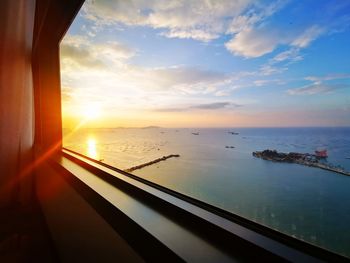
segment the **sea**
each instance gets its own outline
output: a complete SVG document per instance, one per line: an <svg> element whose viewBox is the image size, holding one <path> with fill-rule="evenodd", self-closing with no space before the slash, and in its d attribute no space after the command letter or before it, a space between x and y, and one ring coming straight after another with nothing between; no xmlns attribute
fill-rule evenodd
<svg viewBox="0 0 350 263"><path fill-rule="evenodd" d="M115 128L81 129L74 132L64 129L64 147L124 170L170 154L179 154L180 157L168 159L132 172L133 174L205 202L286 234L343 255L350 258L350 177L333 172L297 164L271 162L253 157L252 152L267 149L274 149L281 152L313 153L316 149L328 149L328 162L350 172L350 128L339 127L331 128L175 128L146 127L144 128Z"/></svg>

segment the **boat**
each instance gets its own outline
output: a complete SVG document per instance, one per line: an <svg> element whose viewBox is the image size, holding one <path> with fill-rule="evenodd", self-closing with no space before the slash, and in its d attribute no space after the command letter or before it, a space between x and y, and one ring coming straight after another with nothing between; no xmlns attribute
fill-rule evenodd
<svg viewBox="0 0 350 263"><path fill-rule="evenodd" d="M315 150L315 156L318 158L326 158L328 157L327 150L325 149L321 150Z"/></svg>
<svg viewBox="0 0 350 263"><path fill-rule="evenodd" d="M239 133L237 132L230 132L230 131L227 133L234 135L239 135Z"/></svg>
<svg viewBox="0 0 350 263"><path fill-rule="evenodd" d="M192 132L193 135L199 135L199 132Z"/></svg>

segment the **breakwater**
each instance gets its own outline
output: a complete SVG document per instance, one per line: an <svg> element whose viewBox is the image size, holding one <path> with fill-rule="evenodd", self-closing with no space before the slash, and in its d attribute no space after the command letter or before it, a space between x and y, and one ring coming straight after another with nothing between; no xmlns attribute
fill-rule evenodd
<svg viewBox="0 0 350 263"><path fill-rule="evenodd" d="M334 165L325 161L321 162L319 158L313 154L305 153L297 153L293 152L287 153L278 152L275 150L265 150L263 151L256 151L252 153L254 157L260 158L266 160L277 162L294 163L311 167L314 167L326 170L345 175L350 176L350 172L345 170L342 168Z"/></svg>
<svg viewBox="0 0 350 263"><path fill-rule="evenodd" d="M178 154L172 154L170 155L164 156L160 158L158 158L149 162L147 162L143 164L132 167L125 170L123 171L128 172L132 172L136 170L144 168L144 167L152 165L162 161L164 161L170 158L176 158L181 156Z"/></svg>

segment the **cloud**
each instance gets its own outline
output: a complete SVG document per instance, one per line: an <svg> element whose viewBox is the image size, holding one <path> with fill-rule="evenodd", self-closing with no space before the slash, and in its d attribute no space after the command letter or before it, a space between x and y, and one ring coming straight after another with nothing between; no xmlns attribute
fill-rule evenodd
<svg viewBox="0 0 350 263"><path fill-rule="evenodd" d="M273 27L265 21L275 13L284 7L289 1L275 1L277 2L265 6L259 9L256 7L249 10L243 15L233 18L226 33L234 35L225 45L228 50L235 55L247 58L252 58L259 57L272 52L280 45L286 45L292 47L288 50L281 53L274 58L276 62L285 60L296 61L302 60L302 57L298 54L300 49L307 47L310 43L321 35L326 32L326 28L316 24L298 30L288 31L284 28Z"/></svg>
<svg viewBox="0 0 350 263"><path fill-rule="evenodd" d="M230 23L226 32L228 34L236 34L248 28L251 28L254 24L260 20L260 17L255 14L250 14L252 15L244 15L238 16L232 19L232 20Z"/></svg>
<svg viewBox="0 0 350 263"><path fill-rule="evenodd" d="M60 46L61 62L62 62L63 72L65 69L72 68L83 67L91 69L100 69L100 70L108 68L108 64L113 63L119 63L128 59L135 55L135 51L120 43L113 41L106 42L101 44L91 43L87 38L79 36L74 36L68 35L62 42Z"/></svg>
<svg viewBox="0 0 350 263"><path fill-rule="evenodd" d="M259 87L261 86L265 86L269 84L272 84L283 85L287 83L283 80L279 79L261 79L253 81L254 85Z"/></svg>
<svg viewBox="0 0 350 263"><path fill-rule="evenodd" d="M168 85L171 86L191 85L195 85L203 83L206 83L206 85L213 84L217 82L221 82L222 80L226 78L225 74L219 72L199 69L200 68L195 68L179 66L179 67L158 68L147 70L151 74L162 76L163 81Z"/></svg>
<svg viewBox="0 0 350 263"><path fill-rule="evenodd" d="M272 52L280 45L287 45L298 49L307 47L310 43L326 31L327 29L316 24L308 27L292 31L276 27L267 21L271 16L286 6L291 1L285 0L280 0L267 4L262 1L242 0L209 0L205 1L195 0L184 1L180 0L169 1L143 0L124 1L120 0L102 0L96 1L88 0L84 6L84 16L95 23L94 29L107 25L111 25L117 28L121 26L144 26L159 30L159 35L171 38L192 39L204 42L208 42L224 35L232 36L230 40L225 43L225 47L234 55L249 58L259 57ZM289 59L296 61L301 60L301 56L295 55ZM294 55L290 53L283 56ZM281 55L277 60L284 57Z"/></svg>
<svg viewBox="0 0 350 263"><path fill-rule="evenodd" d="M299 54L300 48L305 48L314 40L324 33L325 29L317 25L313 25L300 32L292 31L287 33L282 29L272 29L266 26L260 27L245 27L240 31L229 41L225 45L228 50L233 54L247 58L255 58L270 53L275 50L278 45L286 45L291 47L290 49L275 56L273 60L276 62L287 60L294 61L302 60L302 58Z"/></svg>
<svg viewBox="0 0 350 263"><path fill-rule="evenodd" d="M60 45L61 59L61 69L66 75L65 81L71 78L82 79L84 72L88 72L85 80L93 77L109 79L110 85L119 86L126 88L131 88L151 90L176 90L186 94L215 93L217 86L225 85L227 81L230 81L231 76L220 72L212 71L198 68L181 66L159 67L152 68L139 66L130 64L129 61L136 53L134 50L118 42L94 43L83 37L79 36L66 36Z"/></svg>
<svg viewBox="0 0 350 263"><path fill-rule="evenodd" d="M169 93L179 93L183 95L210 94L216 92L218 87L226 85L230 80L231 76L224 73L191 67L179 66L156 68L147 68L129 65L122 69L123 73L123 78L122 82L127 83L129 87L133 87L140 88L151 91L165 91Z"/></svg>
<svg viewBox="0 0 350 263"><path fill-rule="evenodd" d="M312 25L314 26L309 27L292 41L291 45L300 48L304 48L308 46L309 44L323 33L325 32L325 29L317 25Z"/></svg>
<svg viewBox="0 0 350 263"><path fill-rule="evenodd" d="M323 77L317 76L311 76L305 77L305 79L311 81L315 83L320 83L324 81L334 80L341 79L348 79L350 78L350 74L328 74L330 75L322 76Z"/></svg>
<svg viewBox="0 0 350 263"><path fill-rule="evenodd" d="M163 107L165 108L161 108L153 109L153 111L158 112L182 112L187 111L190 109L187 107Z"/></svg>
<svg viewBox="0 0 350 263"><path fill-rule="evenodd" d="M259 57L265 54L272 52L276 46L280 41L280 40L270 32L262 30L251 28L245 28L245 29L236 34L232 39L225 44L226 48L235 55L244 57L248 58L252 58Z"/></svg>
<svg viewBox="0 0 350 263"><path fill-rule="evenodd" d="M66 65L62 67L64 72L66 66L67 68L68 64L72 66L74 65L79 66L90 68L99 68L101 69L105 67L104 63L100 60L92 55L90 51L86 49L82 49L78 47L69 45L67 44L62 44L60 47L61 57L61 61Z"/></svg>
<svg viewBox="0 0 350 263"><path fill-rule="evenodd" d="M152 103L159 103L159 105L171 105L175 101L167 101L167 98L176 98L175 102L180 101L187 97L215 95L231 90L230 85L242 76L249 73L231 74L194 67L182 66L183 65L163 67L145 67L130 63L130 59L136 54L133 50L126 46L116 42L101 43L94 43L83 37L71 36L65 38L61 44L61 58L62 84L70 87L70 95L72 99L88 101L88 99L102 97L106 104L112 106L119 103L126 107L133 106L122 101L121 97L132 97L135 102L134 105L143 105L147 108L151 107ZM153 99L146 101L142 98L146 95ZM92 95L89 98L84 95L88 93ZM114 94L118 94L117 98Z"/></svg>
<svg viewBox="0 0 350 263"><path fill-rule="evenodd" d="M261 66L259 71L261 75L266 76L268 76L274 74L278 74L283 72L287 70L288 69L287 67L279 66L274 66L267 64L265 64Z"/></svg>
<svg viewBox="0 0 350 263"><path fill-rule="evenodd" d="M192 106L192 108L199 109L217 109L224 108L229 105L230 105L230 102L216 102L216 103L200 104L201 105Z"/></svg>
<svg viewBox="0 0 350 263"><path fill-rule="evenodd" d="M287 0L280 0L274 2L267 5L256 2L255 1L256 5L252 8L245 12L245 14L240 15L233 18L229 24L226 33L229 34L235 34L252 27L258 23L261 23L276 12L284 7L289 1Z"/></svg>
<svg viewBox="0 0 350 263"><path fill-rule="evenodd" d="M235 17L231 22L226 33L234 35L225 45L228 50L235 55L247 58L253 58L261 56L271 52L280 44L285 44L289 41L287 36L283 31L269 28L265 20L272 16L276 12L283 8L289 1L277 1L268 5L259 4L242 15Z"/></svg>
<svg viewBox="0 0 350 263"><path fill-rule="evenodd" d="M84 6L85 17L93 21L97 24L114 25L122 24L132 26L149 26L156 29L166 30L162 34L169 37L187 38L191 38L202 41L208 41L217 37L226 30L227 18L236 16L243 12L254 1L248 0L223 0L219 1L213 0L204 1L192 0L184 1L178 0L172 1L136 0L132 1L114 0L103 0L95 1L89 0Z"/></svg>
<svg viewBox="0 0 350 263"><path fill-rule="evenodd" d="M227 108L227 109L231 109L244 106L241 104L235 103L225 101L227 102L221 102L207 103L195 105L187 106L158 108L153 111L164 112L181 112L195 110L217 110Z"/></svg>
<svg viewBox="0 0 350 263"><path fill-rule="evenodd" d="M308 95L325 94L330 93L334 91L339 89L348 88L349 86L350 85L342 84L313 84L302 87L293 89L286 90L289 95Z"/></svg>
<svg viewBox="0 0 350 263"><path fill-rule="evenodd" d="M278 54L274 57L273 58L271 62L272 64L281 62L285 61L294 62L302 60L303 58L299 53L300 50L297 48L291 48Z"/></svg>
<svg viewBox="0 0 350 263"><path fill-rule="evenodd" d="M222 97L231 95L230 94L230 91L226 89L227 90L220 90L216 91L214 95L218 97Z"/></svg>
<svg viewBox="0 0 350 263"><path fill-rule="evenodd" d="M220 36L216 33L208 31L206 31L198 29L170 29L172 30L165 32L163 32L159 35L165 36L169 38L177 38L190 39L190 38L198 40L205 42L208 42Z"/></svg>
<svg viewBox="0 0 350 263"><path fill-rule="evenodd" d="M303 58L300 54L300 49L298 48L291 48L287 50L282 52L281 52L276 55L266 63L261 66L259 71L261 75L266 76L272 75L275 74L279 74L287 70L288 70L288 65L295 62L303 60Z"/></svg>
<svg viewBox="0 0 350 263"><path fill-rule="evenodd" d="M288 95L306 95L325 94L330 93L337 90L345 88L350 88L350 84L334 83L327 83L334 80L345 79L350 79L350 74L338 73L334 74L330 74L323 76L308 76L303 79L307 80L312 82L314 83L298 88L296 88L287 90Z"/></svg>

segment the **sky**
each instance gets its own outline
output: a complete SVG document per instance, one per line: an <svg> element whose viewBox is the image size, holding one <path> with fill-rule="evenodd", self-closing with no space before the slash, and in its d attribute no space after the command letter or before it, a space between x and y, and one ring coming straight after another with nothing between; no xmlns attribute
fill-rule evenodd
<svg viewBox="0 0 350 263"><path fill-rule="evenodd" d="M167 1L145 0L87 0L73 22L60 45L63 126L72 128L82 121L89 127L139 127L152 125L166 127L281 127L304 126L350 126L350 1L342 0L269 1L235 0L175 0Z"/></svg>

